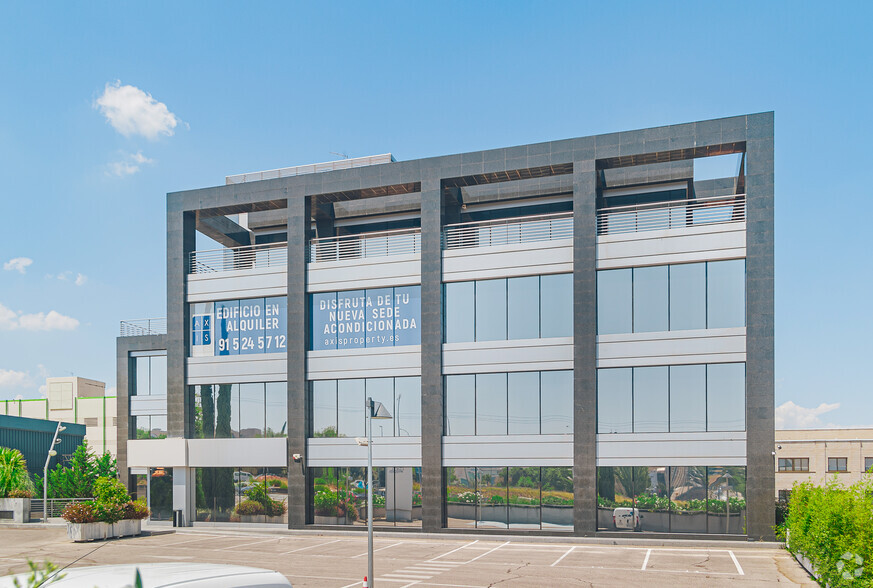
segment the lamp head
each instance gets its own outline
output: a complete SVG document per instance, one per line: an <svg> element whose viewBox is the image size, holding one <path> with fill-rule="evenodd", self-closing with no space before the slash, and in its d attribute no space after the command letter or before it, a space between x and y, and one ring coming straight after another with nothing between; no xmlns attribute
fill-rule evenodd
<svg viewBox="0 0 873 588"><path fill-rule="evenodd" d="M49 451L49 455L53 457L57 455L57 451L56 451L53 449Z"/></svg>
<svg viewBox="0 0 873 588"><path fill-rule="evenodd" d="M380 402L376 401L372 401L371 410L371 419L389 419L393 418L392 416L385 406Z"/></svg>
<svg viewBox="0 0 873 588"><path fill-rule="evenodd" d="M62 425L61 424L58 428L58 432L62 432L66 430L66 427Z"/></svg>

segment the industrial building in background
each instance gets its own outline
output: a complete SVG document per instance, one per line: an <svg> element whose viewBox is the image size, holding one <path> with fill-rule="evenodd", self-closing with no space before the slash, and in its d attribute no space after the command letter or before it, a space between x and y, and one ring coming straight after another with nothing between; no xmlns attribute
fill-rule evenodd
<svg viewBox="0 0 873 588"><path fill-rule="evenodd" d="M756 540L774 537L774 236L773 113L765 113L400 162L390 154L227 177L224 185L167 195L167 318L124 322L117 344L118 469L131 486L156 501L155 483L172 486L172 509L182 511L183 522L257 522L299 528L367 526L365 401L372 397L393 417L373 422L373 522L377 525L439 531L526 533L740 535Z"/></svg>
<svg viewBox="0 0 873 588"><path fill-rule="evenodd" d="M116 396L105 396L105 383L80 377L78 376L46 378L46 398L30 399L0 400L0 415L4 415L79 424L85 427L85 440L98 456L108 451L114 458L117 454L117 417Z"/></svg>

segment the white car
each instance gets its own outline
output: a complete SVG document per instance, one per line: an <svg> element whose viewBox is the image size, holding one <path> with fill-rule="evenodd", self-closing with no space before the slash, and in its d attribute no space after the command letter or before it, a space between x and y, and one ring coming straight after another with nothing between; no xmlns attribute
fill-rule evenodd
<svg viewBox="0 0 873 588"><path fill-rule="evenodd" d="M196 588L237 588L246 587L269 588L287 588L293 585L280 573L270 570L243 566L202 563L145 563L96 566L76 567L63 570L63 577L55 582L48 582L46 586L62 588L133 588L135 584L136 571L139 570L143 588L175 587ZM0 588L12 588L16 578L22 586L26 586L30 573L0 577Z"/></svg>
<svg viewBox="0 0 873 588"><path fill-rule="evenodd" d="M632 508L619 507L614 509L613 516L614 525L616 529L639 530L640 526L640 514L638 509Z"/></svg>

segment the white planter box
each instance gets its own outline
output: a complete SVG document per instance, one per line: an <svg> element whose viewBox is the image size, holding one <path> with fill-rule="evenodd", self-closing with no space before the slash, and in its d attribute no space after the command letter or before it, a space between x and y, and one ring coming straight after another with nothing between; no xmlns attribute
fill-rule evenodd
<svg viewBox="0 0 873 588"><path fill-rule="evenodd" d="M31 509L31 498L0 498L0 512L11 512L13 522L18 523L27 523L30 521Z"/></svg>
<svg viewBox="0 0 873 588"><path fill-rule="evenodd" d="M89 523L67 523L67 533L68 537L75 542L81 542L128 536L133 536L141 534L141 520L138 519L134 520L129 519L119 521L113 524L101 522Z"/></svg>

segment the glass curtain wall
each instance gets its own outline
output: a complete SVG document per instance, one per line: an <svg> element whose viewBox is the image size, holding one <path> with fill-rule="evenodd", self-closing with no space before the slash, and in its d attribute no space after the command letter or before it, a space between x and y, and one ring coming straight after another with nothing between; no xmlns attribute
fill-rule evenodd
<svg viewBox="0 0 873 588"><path fill-rule="evenodd" d="M561 370L544 372L524 372L445 376L444 388L445 400L445 435L572 434L573 394L572 371Z"/></svg>
<svg viewBox="0 0 873 588"><path fill-rule="evenodd" d="M131 481L134 488L132 495L134 499L148 504L151 512L150 519L154 521L166 521L172 519L172 486L173 468L158 467L149 469L147 474L131 474Z"/></svg>
<svg viewBox="0 0 873 588"><path fill-rule="evenodd" d="M287 524L287 468L268 468L225 467L221 468L196 468L196 520L203 522L230 522Z"/></svg>
<svg viewBox="0 0 873 588"><path fill-rule="evenodd" d="M621 368L597 369L598 411L598 433L745 431L745 363Z"/></svg>
<svg viewBox="0 0 873 588"><path fill-rule="evenodd" d="M311 437L362 437L366 435L365 401L368 396L385 405L393 418L373 421L373 437L391 437L395 436L416 437L421 436L421 379L417 377L380 378L310 381L310 388L312 412Z"/></svg>
<svg viewBox="0 0 873 588"><path fill-rule="evenodd" d="M745 326L745 259L646 267L603 270L597 272L597 293L598 335L739 327Z"/></svg>
<svg viewBox="0 0 873 588"><path fill-rule="evenodd" d="M311 468L313 522L317 525L367 525L367 471L365 467L326 467L322 468ZM421 468L407 467L373 467L373 525L421 527Z"/></svg>
<svg viewBox="0 0 873 588"><path fill-rule="evenodd" d="M562 337L572 337L573 314L572 289L572 274L548 275L448 283L444 285L445 324L444 341L448 343Z"/></svg>
<svg viewBox="0 0 873 588"><path fill-rule="evenodd" d="M287 383L283 382L267 383L225 384L191 386L194 399L194 424L195 438L248 438L281 437L287 436Z"/></svg>
<svg viewBox="0 0 873 588"><path fill-rule="evenodd" d="M137 356L131 358L132 369L131 380L131 396L166 396L167 377L166 373L167 359L164 354L163 356ZM167 419L166 414L155 414L153 415L142 415L130 417L131 425L129 429L129 438L134 439L162 439L167 437Z"/></svg>
<svg viewBox="0 0 873 588"><path fill-rule="evenodd" d="M746 467L680 466L622 466L624 467L597 467L598 509L598 529L614 531L640 531L686 533L741 534L746 533Z"/></svg>
<svg viewBox="0 0 873 588"><path fill-rule="evenodd" d="M447 519L447 527L473 529L544 529L564 531L573 531L573 480L571 467L511 467L445 467L445 495Z"/></svg>

